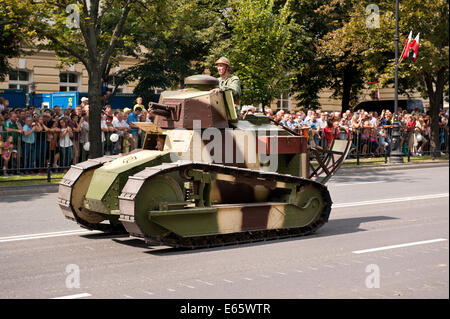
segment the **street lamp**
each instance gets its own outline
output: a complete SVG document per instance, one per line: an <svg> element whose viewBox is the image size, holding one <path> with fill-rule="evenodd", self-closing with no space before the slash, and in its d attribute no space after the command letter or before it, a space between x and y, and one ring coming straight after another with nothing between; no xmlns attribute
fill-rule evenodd
<svg viewBox="0 0 450 319"><path fill-rule="evenodd" d="M30 90L32 95L32 99L31 104L32 106L36 106L34 105L35 97L36 86L35 82L31 82L30 86Z"/></svg>
<svg viewBox="0 0 450 319"><path fill-rule="evenodd" d="M399 33L398 29L399 15L399 0L396 0L396 7L395 11L396 17L395 48L395 88L394 95L395 93L394 102L394 120L392 134L392 139L390 157L390 163L403 163L403 153L401 152L400 139L400 124L398 120L398 62L399 40Z"/></svg>

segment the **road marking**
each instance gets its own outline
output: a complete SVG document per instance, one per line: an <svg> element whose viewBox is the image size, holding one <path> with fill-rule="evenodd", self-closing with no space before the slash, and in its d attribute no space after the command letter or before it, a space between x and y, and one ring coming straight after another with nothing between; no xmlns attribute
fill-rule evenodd
<svg viewBox="0 0 450 319"><path fill-rule="evenodd" d="M211 286L214 286L214 284L212 284L212 283L197 279L196 281L197 281L204 284Z"/></svg>
<svg viewBox="0 0 450 319"><path fill-rule="evenodd" d="M154 293L152 292L146 291L142 291L145 293L149 295L154 295Z"/></svg>
<svg viewBox="0 0 450 319"><path fill-rule="evenodd" d="M225 279L222 280L228 283L233 283L233 281Z"/></svg>
<svg viewBox="0 0 450 319"><path fill-rule="evenodd" d="M253 279L246 277L245 277L242 279L249 281L253 280Z"/></svg>
<svg viewBox="0 0 450 319"><path fill-rule="evenodd" d="M64 231L45 233L19 235L4 237L0 237L0 243L3 242L7 242L18 241L27 240L38 239L55 237L68 236L77 235L90 234L103 233L100 231L96 231L76 230L72 230L68 231Z"/></svg>
<svg viewBox="0 0 450 319"><path fill-rule="evenodd" d="M179 284L182 286L184 286L191 289L195 289L195 287L193 286L181 283Z"/></svg>
<svg viewBox="0 0 450 319"><path fill-rule="evenodd" d="M81 294L77 294L65 296L52 298L50 299L74 299L86 297L92 296L91 294L87 293L79 293Z"/></svg>
<svg viewBox="0 0 450 319"><path fill-rule="evenodd" d="M333 205L333 208L341 208L350 207L363 206L380 204L391 203L403 202L417 200L422 200L442 198L449 197L449 193L442 193L440 194L435 194L416 196L396 198L385 199L366 201L354 202L337 204Z"/></svg>
<svg viewBox="0 0 450 319"><path fill-rule="evenodd" d="M332 184L329 186L337 187L346 186L350 186L366 184L372 184L381 183L385 183L388 181L374 181L372 182L362 182L346 183Z"/></svg>
<svg viewBox="0 0 450 319"><path fill-rule="evenodd" d="M169 288L166 289L171 292L175 292L176 290Z"/></svg>
<svg viewBox="0 0 450 319"><path fill-rule="evenodd" d="M338 262L338 264L345 266L350 266L350 264L341 262Z"/></svg>
<svg viewBox="0 0 450 319"><path fill-rule="evenodd" d="M428 240L424 241L414 242L402 244L386 246L375 248L360 250L354 251L351 253L358 254L367 253L372 252L385 250L399 248L412 246L426 244L444 241L448 240L447 239L439 238L438 239Z"/></svg>

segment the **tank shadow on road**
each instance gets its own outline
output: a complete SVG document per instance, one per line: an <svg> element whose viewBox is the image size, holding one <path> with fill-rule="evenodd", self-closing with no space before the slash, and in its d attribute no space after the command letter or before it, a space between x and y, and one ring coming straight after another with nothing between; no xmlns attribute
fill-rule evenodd
<svg viewBox="0 0 450 319"><path fill-rule="evenodd" d="M387 220L393 220L398 218L387 216L371 216L367 217L347 218L342 219L331 220L321 228L314 234L306 236L302 236L282 239L277 239L243 244L239 245L235 244L231 245L209 248L189 249L185 248L173 248L171 247L148 251L145 251L145 253L157 256L188 254L210 251L216 251L256 246L271 244L278 242L286 242L304 240L315 239L338 235L353 233L363 231L368 231L359 226L363 223Z"/></svg>
<svg viewBox="0 0 450 319"><path fill-rule="evenodd" d="M367 217L345 218L342 219L330 220L313 236L316 238L321 237L325 237L351 233L363 231L368 231L365 229L359 227L362 223L399 219L399 218L388 216L369 216Z"/></svg>
<svg viewBox="0 0 450 319"><path fill-rule="evenodd" d="M49 195L49 194L53 194L50 192L39 192L23 194L16 194L2 193L0 189L0 203L7 203L26 202L36 200Z"/></svg>
<svg viewBox="0 0 450 319"><path fill-rule="evenodd" d="M383 171L381 170L376 172L372 171L363 171L356 173L358 174L340 171L330 179L329 183L337 184L344 183L367 182L367 181L374 182L404 182L406 183L414 180L414 174L411 174L411 178L403 171Z"/></svg>

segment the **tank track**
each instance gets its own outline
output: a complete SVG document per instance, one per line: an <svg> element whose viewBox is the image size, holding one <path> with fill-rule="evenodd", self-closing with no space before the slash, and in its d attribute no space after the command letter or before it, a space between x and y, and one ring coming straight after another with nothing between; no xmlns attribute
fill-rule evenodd
<svg viewBox="0 0 450 319"><path fill-rule="evenodd" d="M77 215L73 207L72 198L72 193L74 185L85 172L99 167L108 162L109 162L121 156L119 155L110 155L88 160L75 165L72 165L59 184L58 197L57 201L62 211L66 218L76 222L82 227L91 230L98 230L110 233L126 233L125 229L120 225L114 225L103 223L90 223L84 220Z"/></svg>
<svg viewBox="0 0 450 319"><path fill-rule="evenodd" d="M326 186L315 181L290 175L266 172L244 168L214 164L201 163L186 161L180 161L172 163L165 163L161 165L150 167L130 177L119 198L120 216L119 220L123 223L129 223L132 227L127 228L130 235L144 238L148 245L166 245L177 248L205 248L262 241L273 240L307 235L313 233L328 221L329 215L331 210L332 202L331 198ZM262 180L266 183L286 182L303 186L312 184L321 190L324 206L320 216L312 223L304 227L273 229L253 231L246 231L234 233L193 237L182 237L172 233L165 236L157 237L150 237L141 233L138 226L135 222L134 215L134 201L141 187L145 181L158 175L164 174L176 171L188 170L189 169L197 169L206 172L222 173L242 178L248 178L249 181ZM127 187L130 180L134 187ZM130 232L130 228L136 229L136 232ZM135 188L135 192L130 190Z"/></svg>

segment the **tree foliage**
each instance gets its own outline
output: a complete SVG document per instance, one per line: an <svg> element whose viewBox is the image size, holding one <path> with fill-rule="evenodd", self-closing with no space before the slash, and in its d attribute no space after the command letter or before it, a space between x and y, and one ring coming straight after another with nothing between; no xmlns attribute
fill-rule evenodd
<svg viewBox="0 0 450 319"><path fill-rule="evenodd" d="M19 2L12 0L4 0L7 6L8 13L14 20L19 21L22 28L30 38L35 39L32 45L39 49L47 49L54 50L59 58L65 63L72 64L79 62L83 63L89 76L88 92L90 101L89 138L91 142L90 157L97 157L102 155L102 149L100 135L101 93L102 79L106 78L112 66L120 60L120 56L133 50L134 42L132 28L128 28L128 32L123 32L129 26L129 19L131 15L138 16L145 5L145 1L120 0L74 0L46 1L23 0Z"/></svg>
<svg viewBox="0 0 450 319"><path fill-rule="evenodd" d="M10 3L2 0L0 2L0 81L3 81L10 70L9 59L25 54L27 53L22 50L22 46L29 45L32 38L31 34L28 33L23 21L25 17L24 13L28 12L25 6L20 2L14 2Z"/></svg>
<svg viewBox="0 0 450 319"><path fill-rule="evenodd" d="M445 86L449 84L449 10L448 3L443 0L417 0L413 1L402 1L399 7L399 31L400 35L399 50L399 57L410 30L415 35L420 33L420 42L418 59L415 63L411 58L405 59L399 66L399 92L411 93L413 91L419 91L423 98L428 98L430 103L430 111L432 118L431 146L434 155L439 155L438 148L438 114L442 101ZM381 87L390 85L394 82L395 59L395 1L382 0L377 3L380 10L378 27L368 27L366 5L355 0L349 12L350 18L339 28L331 32L324 38L322 47L326 49L327 54L342 57L349 56L357 61L363 83L370 83L377 74L379 79L377 86Z"/></svg>
<svg viewBox="0 0 450 319"><path fill-rule="evenodd" d="M216 70L212 63L221 56L227 56L231 61L233 73L239 77L244 88L243 92L242 103L247 104L260 104L269 105L274 98L279 97L282 92L290 88L296 69L294 62L297 56L296 43L302 36L303 29L292 20L291 1L286 1L281 7L277 8L272 0L267 1L263 0L230 0L226 8L222 9L223 19L223 27L225 31L220 40L211 49L207 62L212 70Z"/></svg>
<svg viewBox="0 0 450 319"><path fill-rule="evenodd" d="M128 80L139 80L134 92L138 95L143 96L146 101L152 99L154 88L173 88L183 86L184 78L193 74L202 73L205 68L205 57L215 40L220 37L222 26L219 19L221 13L219 8L223 5L224 1L216 1L164 0L147 7L146 15L141 23L135 26L140 32L136 32L135 42L146 49L139 56L141 62L128 70L127 75Z"/></svg>

